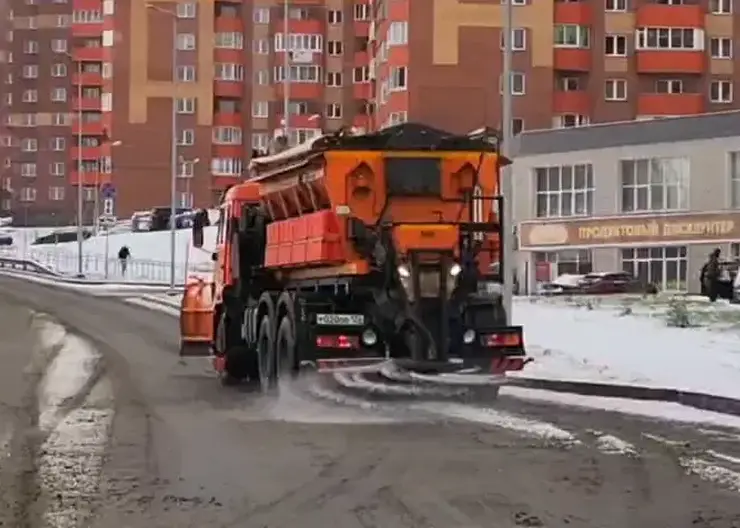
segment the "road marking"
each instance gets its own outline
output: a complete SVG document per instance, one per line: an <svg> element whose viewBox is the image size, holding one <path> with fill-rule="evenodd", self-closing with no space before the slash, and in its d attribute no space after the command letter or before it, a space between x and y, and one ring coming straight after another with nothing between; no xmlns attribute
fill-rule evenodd
<svg viewBox="0 0 740 528"><path fill-rule="evenodd" d="M140 306L150 310L153 310L162 312L172 316L179 317L179 309L173 306L168 306L164 304L140 298L132 297L125 299L125 302L134 305Z"/></svg>
<svg viewBox="0 0 740 528"><path fill-rule="evenodd" d="M538 421L518 416L489 408L483 408L460 404L446 404L418 403L410 406L410 408L441 416L488 425L551 441L556 441L568 445L577 445L582 443L572 434L548 422Z"/></svg>

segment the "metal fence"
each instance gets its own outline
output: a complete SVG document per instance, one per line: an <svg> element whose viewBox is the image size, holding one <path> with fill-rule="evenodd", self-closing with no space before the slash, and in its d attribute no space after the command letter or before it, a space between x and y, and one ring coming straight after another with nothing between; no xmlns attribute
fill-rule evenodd
<svg viewBox="0 0 740 528"><path fill-rule="evenodd" d="M128 260L125 275L118 259L114 257L107 258L103 255L83 253L82 263L83 273L86 278L119 281L131 280L132 281L158 283L169 283L171 272L170 262L131 258ZM63 274L72 275L77 275L79 263L76 252L61 249L37 249L1 248L0 256L30 259ZM188 275L207 273L211 271L211 266L203 264L197 265L188 265L188 263L176 262L175 269L176 283L184 283Z"/></svg>

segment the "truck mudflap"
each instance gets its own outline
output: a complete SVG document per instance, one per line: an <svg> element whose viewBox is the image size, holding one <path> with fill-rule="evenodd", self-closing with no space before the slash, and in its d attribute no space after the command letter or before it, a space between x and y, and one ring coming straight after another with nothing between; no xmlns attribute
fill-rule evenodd
<svg viewBox="0 0 740 528"><path fill-rule="evenodd" d="M214 337L213 310L213 290L211 284L198 277L191 277L187 282L180 306L180 345L179 356L184 357L207 357L211 355L211 347Z"/></svg>

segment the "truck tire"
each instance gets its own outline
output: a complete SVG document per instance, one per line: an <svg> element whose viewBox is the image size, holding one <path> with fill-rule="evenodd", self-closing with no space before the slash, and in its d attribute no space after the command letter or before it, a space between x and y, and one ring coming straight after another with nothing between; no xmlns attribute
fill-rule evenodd
<svg viewBox="0 0 740 528"><path fill-rule="evenodd" d="M249 377L250 372L248 366L249 361L248 352L245 347L229 343L228 337L227 320L226 315L222 313L218 323L215 334L215 347L217 352L223 354L225 358L225 370L222 374L221 381L224 385L230 386L239 384Z"/></svg>
<svg viewBox="0 0 740 528"><path fill-rule="evenodd" d="M257 360L260 386L263 391L267 391L276 385L275 340L272 331L272 326L270 317L266 314L262 319L259 326L257 344Z"/></svg>
<svg viewBox="0 0 740 528"><path fill-rule="evenodd" d="M276 341L275 353L277 364L278 377L289 378L294 377L297 373L295 361L296 355L296 348L294 328L293 322L289 316L285 316L281 321L277 332Z"/></svg>

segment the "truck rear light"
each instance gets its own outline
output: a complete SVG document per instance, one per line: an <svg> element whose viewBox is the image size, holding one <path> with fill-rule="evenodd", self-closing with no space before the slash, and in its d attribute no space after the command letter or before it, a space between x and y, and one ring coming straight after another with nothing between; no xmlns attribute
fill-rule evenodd
<svg viewBox="0 0 740 528"><path fill-rule="evenodd" d="M482 339L484 346L489 347L522 347L522 336L516 333L502 333L500 334L492 334L484 335Z"/></svg>
<svg viewBox="0 0 740 528"><path fill-rule="evenodd" d="M359 338L355 336L337 335L316 336L316 347L321 348L350 349L359 347Z"/></svg>

